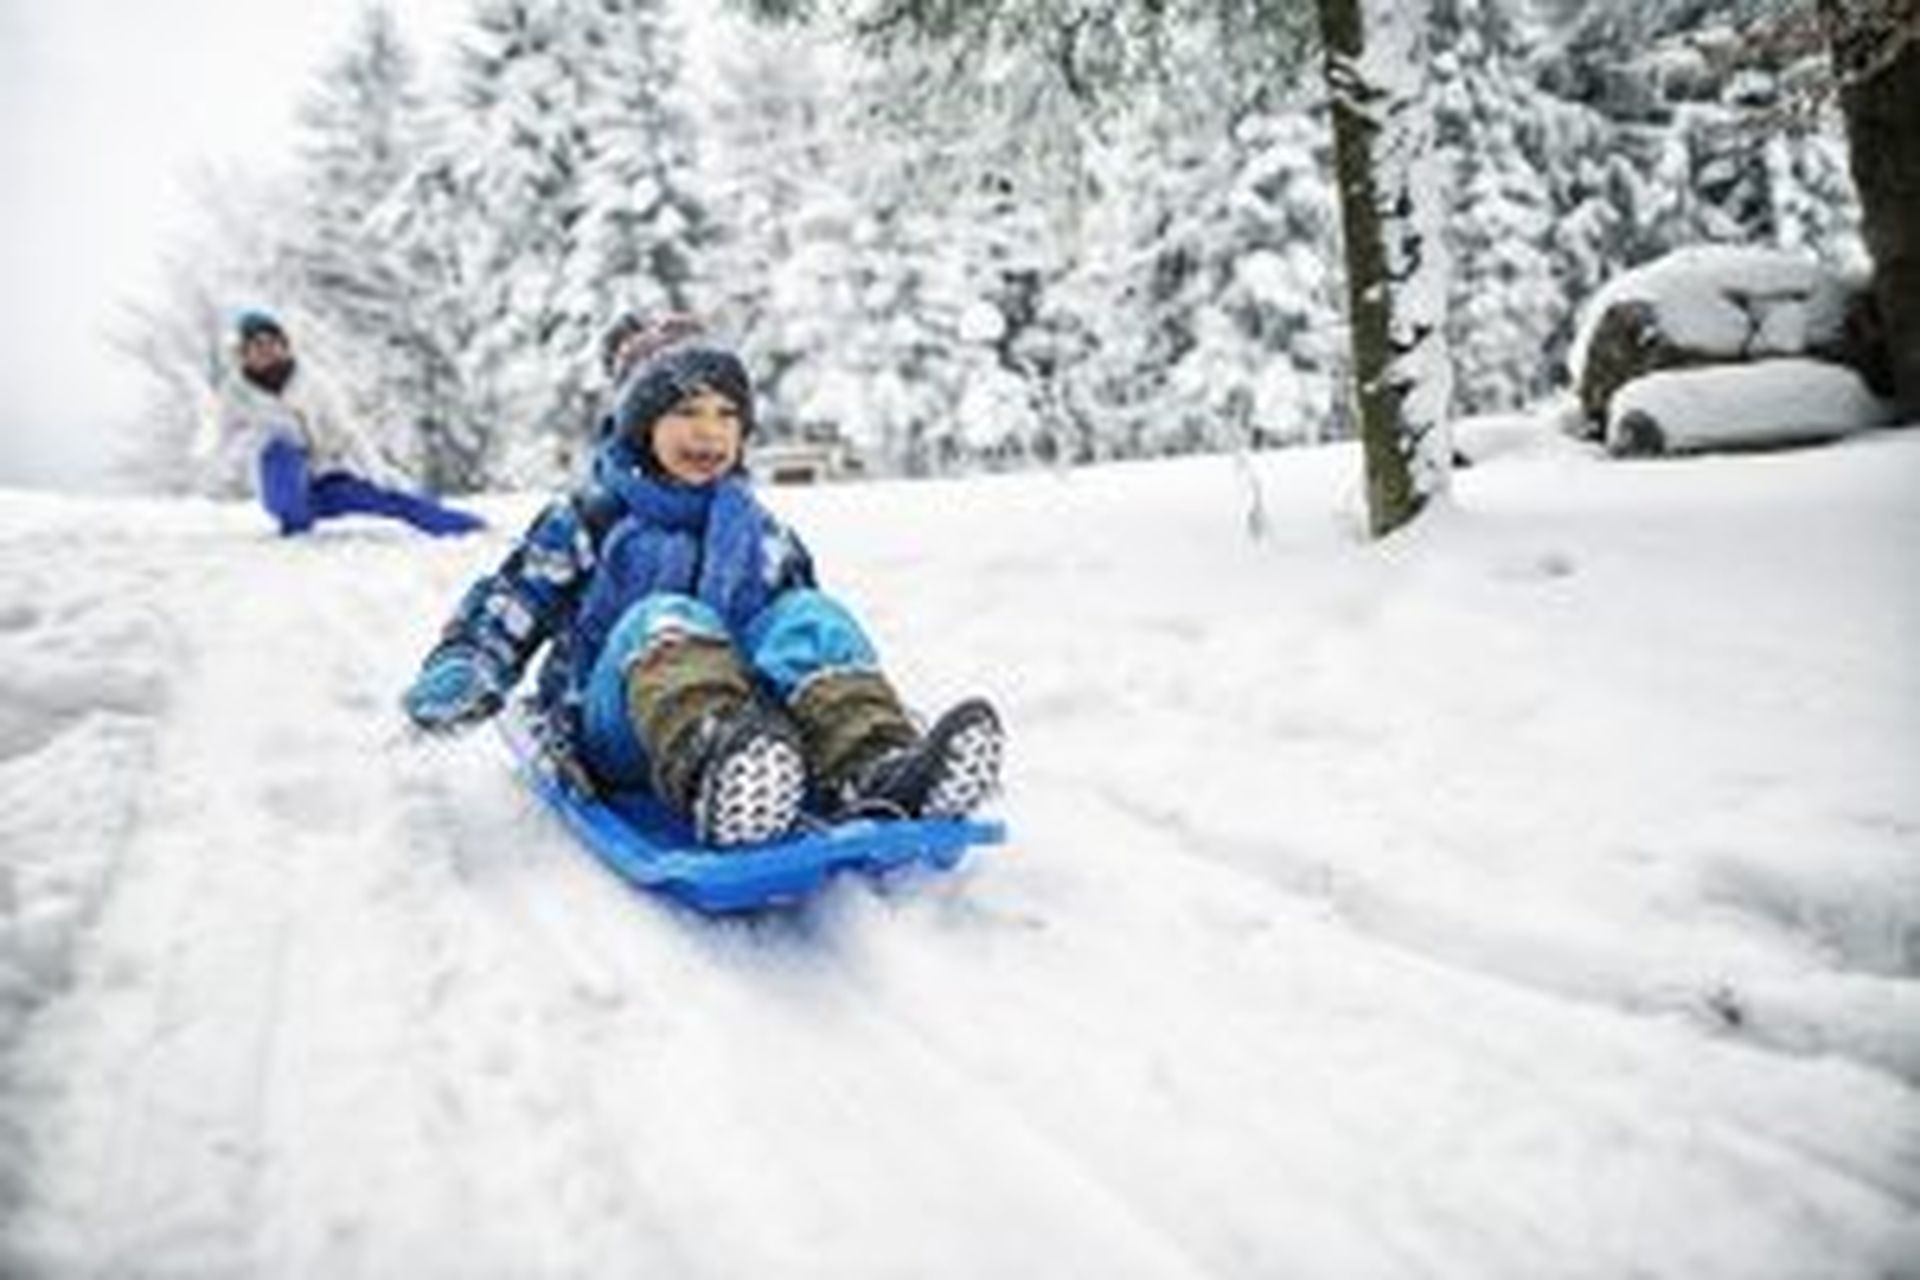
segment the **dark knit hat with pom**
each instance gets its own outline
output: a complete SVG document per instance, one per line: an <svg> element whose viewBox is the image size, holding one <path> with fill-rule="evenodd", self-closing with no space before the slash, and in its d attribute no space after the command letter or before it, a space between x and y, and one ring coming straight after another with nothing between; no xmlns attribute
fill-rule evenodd
<svg viewBox="0 0 1920 1280"><path fill-rule="evenodd" d="M699 322L677 312L648 323L637 354L619 388L610 417L614 434L632 441L645 457L651 457L651 429L654 423L683 398L703 387L718 392L731 400L739 411L743 437L752 433L754 419L751 381L742 360L726 346L708 338Z"/></svg>

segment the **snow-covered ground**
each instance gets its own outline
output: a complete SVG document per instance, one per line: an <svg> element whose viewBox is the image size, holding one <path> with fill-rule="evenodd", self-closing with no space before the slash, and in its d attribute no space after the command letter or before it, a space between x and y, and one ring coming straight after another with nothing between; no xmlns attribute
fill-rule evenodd
<svg viewBox="0 0 1920 1280"><path fill-rule="evenodd" d="M516 786L492 735L421 744L400 731L393 702L461 586L502 552L507 532L452 545L362 524L283 544L246 508L0 494L0 1273L21 1277L1074 1276L1868 1277L1920 1273L1920 474L1920 432L1886 432L1804 452L1621 464L1509 430L1445 509L1385 546L1354 538L1355 458L1345 446L1258 458L1267 535L1247 536L1248 476L1221 459L970 481L773 491L841 592L862 607L904 688L929 707L978 688L998 697L1015 736L1005 813L1015 837L944 880L834 887L809 909L753 922L710 922L634 894L588 860ZM492 507L510 531L532 500Z"/></svg>

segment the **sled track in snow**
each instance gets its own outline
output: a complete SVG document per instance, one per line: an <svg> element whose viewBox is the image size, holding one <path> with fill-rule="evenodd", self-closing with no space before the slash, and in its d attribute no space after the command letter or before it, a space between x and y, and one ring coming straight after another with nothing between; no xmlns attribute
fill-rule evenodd
<svg viewBox="0 0 1920 1280"><path fill-rule="evenodd" d="M1418 802L1359 820L1372 781L1442 745L1420 725L1357 714L1342 657L1397 620L1349 607L1350 586L1296 592L1287 627L1263 632L1185 610L1180 590L1233 555L1203 548L1186 561L1093 542L1056 566L1026 545L1074 493L1061 487L1001 546L928 547L933 579L972 584L931 604L942 625L900 646L933 670L1030 659L1009 707L1012 843L944 880L833 887L810 905L757 920L712 922L633 891L585 855L518 785L490 737L415 742L399 730L392 705L451 598L498 549L356 534L287 545L234 527L118 542L54 539L33 608L0 595L0 658L46 643L121 682L72 718L0 722L0 785L29 764L72 795L71 753L110 726L158 766L126 790L125 820L90 810L70 847L19 827L46 866L91 867L94 911L69 917L71 983L39 986L3 1118L21 1126L25 1193L0 1242L0 1270L38 1280L90 1275L822 1275L1539 1274L1575 1257L1600 1274L1879 1276L1916 1233L1910 1090L1854 1061L1758 1052L1690 1014L1699 966L1612 968L1581 939L1543 947L1527 907L1589 881L1535 877L1518 850L1377 850L1374 833L1429 830ZM164 579L147 622L116 631L94 616L89 572ZM1170 598L1081 616L1042 609L1087 574L1114 587L1146 576ZM929 573L918 554L865 565L885 600ZM1711 961L1731 936L1715 917L1674 924ZM1256 653L1281 672L1243 704L1242 671ZM1545 695L1532 678L1499 688L1499 716ZM169 657L144 667L118 637L158 637ZM1213 819L1231 796L1258 800L1248 824ZM1471 732L1497 718L1435 693ZM1247 594L1292 565L1248 560ZM969 555L1021 571L974 583ZM1612 923L1608 902L1552 921ZM1218 717L1245 710L1224 752Z"/></svg>

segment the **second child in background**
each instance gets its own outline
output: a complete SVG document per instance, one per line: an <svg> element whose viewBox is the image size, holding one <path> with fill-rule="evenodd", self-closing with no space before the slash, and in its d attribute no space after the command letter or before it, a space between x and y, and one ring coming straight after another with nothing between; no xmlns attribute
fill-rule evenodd
<svg viewBox="0 0 1920 1280"><path fill-rule="evenodd" d="M332 394L306 364L295 358L290 337L278 319L258 309L239 315L235 329L236 370L221 389L217 406L194 445L204 487L219 495L252 492L286 537L306 533L319 521L358 513L396 519L435 536L458 535L484 528L484 520L403 488L382 475L387 469L344 419Z"/></svg>

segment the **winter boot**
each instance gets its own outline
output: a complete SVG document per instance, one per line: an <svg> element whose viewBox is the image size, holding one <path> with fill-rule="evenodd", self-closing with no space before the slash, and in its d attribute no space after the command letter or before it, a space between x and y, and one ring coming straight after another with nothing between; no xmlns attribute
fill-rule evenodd
<svg viewBox="0 0 1920 1280"><path fill-rule="evenodd" d="M971 811L996 790L1004 737L997 715L985 701L971 698L944 714L925 735L918 734L886 679L872 672L835 672L806 683L791 706L802 731L824 810L834 816L952 816Z"/></svg>
<svg viewBox="0 0 1920 1280"><path fill-rule="evenodd" d="M860 764L843 784L840 799L845 812L893 813L914 817L957 817L972 811L997 791L1005 735L996 713L986 701L973 697L948 710L914 744L882 752Z"/></svg>
<svg viewBox="0 0 1920 1280"><path fill-rule="evenodd" d="M807 781L798 738L783 716L761 704L730 643L709 637L682 637L657 644L634 665L627 679L628 710L651 760L655 795L688 820L701 843L723 847L767 841L787 832L797 820Z"/></svg>

